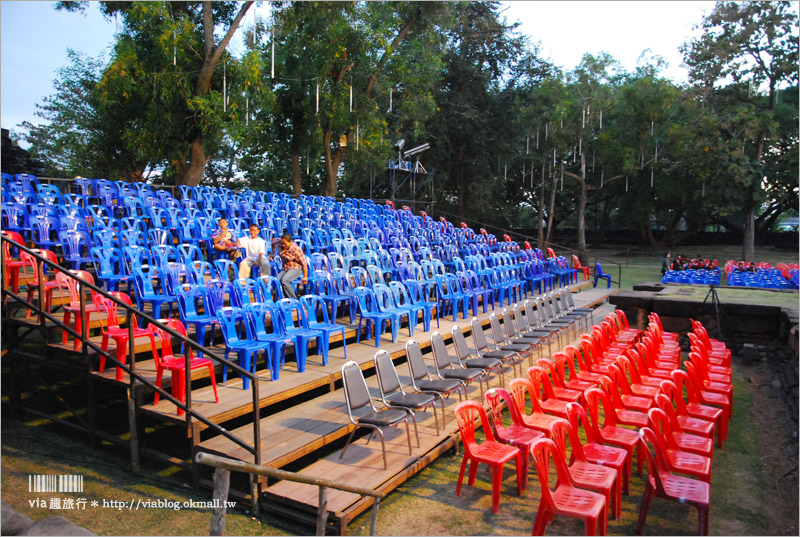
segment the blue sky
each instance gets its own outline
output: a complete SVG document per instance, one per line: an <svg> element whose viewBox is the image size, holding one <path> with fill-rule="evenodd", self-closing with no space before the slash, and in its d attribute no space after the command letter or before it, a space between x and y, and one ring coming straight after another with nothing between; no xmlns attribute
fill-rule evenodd
<svg viewBox="0 0 800 537"><path fill-rule="evenodd" d="M555 64L568 70L576 66L585 52L596 54L601 51L607 52L620 61L626 70L634 70L638 58L645 49L665 58L671 66L664 74L676 81L685 81L685 71L678 66L682 61L677 47L693 35L692 28L713 8L714 2L658 1L636 2L560 2L556 1L526 2L515 1L502 3L508 8L503 14L509 22L522 21L520 31L541 44L541 52ZM67 63L67 48L73 48L95 58L101 54L108 60L116 28L115 21L105 21L96 5L91 5L85 14L56 11L52 2L2 0L0 4L0 121L2 127L19 131L18 124L23 121L39 122L35 115L35 105L53 92L53 82L59 68ZM268 12L266 2L258 6L259 14ZM252 23L252 15L244 23Z"/></svg>

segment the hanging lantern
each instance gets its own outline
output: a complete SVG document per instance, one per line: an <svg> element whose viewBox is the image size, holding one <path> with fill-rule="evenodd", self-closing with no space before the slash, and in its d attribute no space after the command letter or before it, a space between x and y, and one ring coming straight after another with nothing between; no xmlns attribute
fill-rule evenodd
<svg viewBox="0 0 800 537"><path fill-rule="evenodd" d="M343 134L344 135L341 135L339 139L339 143L340 147L346 147L347 145L347 136Z"/></svg>

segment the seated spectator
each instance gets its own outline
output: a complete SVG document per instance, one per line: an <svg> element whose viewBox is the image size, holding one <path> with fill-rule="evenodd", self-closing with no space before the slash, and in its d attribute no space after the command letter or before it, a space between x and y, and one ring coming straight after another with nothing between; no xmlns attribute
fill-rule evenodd
<svg viewBox="0 0 800 537"><path fill-rule="evenodd" d="M281 284L285 298L298 298L291 283L302 275L302 283L305 285L308 281L308 269L303 251L293 240L291 233L285 232L280 238L273 239L272 244L272 250L271 259L276 253L281 257L283 270L279 273L277 277Z"/></svg>
<svg viewBox="0 0 800 537"><path fill-rule="evenodd" d="M235 235L232 231L228 229L228 221L224 218L220 218L218 222L218 227L212 235L214 250L224 251L228 253L231 259L236 259L242 256L237 244Z"/></svg>
<svg viewBox="0 0 800 537"><path fill-rule="evenodd" d="M249 228L250 237L241 237L237 242L239 246L245 249L246 253L245 257L241 262L239 266L239 278L245 278L250 277L252 266L259 266L259 271L261 276L268 276L270 273L270 264L267 258L266 249L266 243L264 239L258 236L259 230L258 225L252 224Z"/></svg>

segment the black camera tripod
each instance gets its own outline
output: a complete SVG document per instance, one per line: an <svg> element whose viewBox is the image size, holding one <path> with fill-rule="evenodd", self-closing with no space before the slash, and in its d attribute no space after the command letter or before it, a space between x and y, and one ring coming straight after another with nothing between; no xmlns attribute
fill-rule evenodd
<svg viewBox="0 0 800 537"><path fill-rule="evenodd" d="M720 303L716 289L716 285L712 283L709 287L709 290L703 302L704 305L710 297L716 315L717 325L717 333L718 339L722 340L722 328L720 308Z"/></svg>

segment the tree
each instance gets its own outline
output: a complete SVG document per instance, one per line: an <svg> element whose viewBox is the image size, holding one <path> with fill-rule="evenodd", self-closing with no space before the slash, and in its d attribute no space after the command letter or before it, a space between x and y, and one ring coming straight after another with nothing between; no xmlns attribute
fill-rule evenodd
<svg viewBox="0 0 800 537"><path fill-rule="evenodd" d="M226 55L225 50L252 2L205 2L100 2L100 10L108 17L119 14L124 20L124 30L117 40L112 58L98 83L107 101L119 100L117 110L125 109L122 137L128 147L136 147L168 168L166 174L177 184L197 185L202 179L206 165L222 139L227 105L222 100L218 68ZM57 8L78 11L86 9L89 2L58 2ZM214 35L216 27L222 27L223 37L217 42Z"/></svg>
<svg viewBox="0 0 800 537"><path fill-rule="evenodd" d="M791 2L718 2L712 12L702 23L703 34L682 47L686 63L691 67L690 80L702 87L704 100L712 96L714 85L731 77L734 87L748 86L748 97L739 96L741 106L754 105L753 111L757 112L748 128L744 128L741 133L743 174L732 177L732 196L737 194L745 213L742 259L753 261L757 209L764 200L771 178L765 174L764 158L774 150L776 127L774 119L777 90L781 84L798 84L798 42L797 24L798 16ZM763 83L767 88L767 103L758 103L758 95ZM765 176L767 184L765 189L763 183Z"/></svg>

